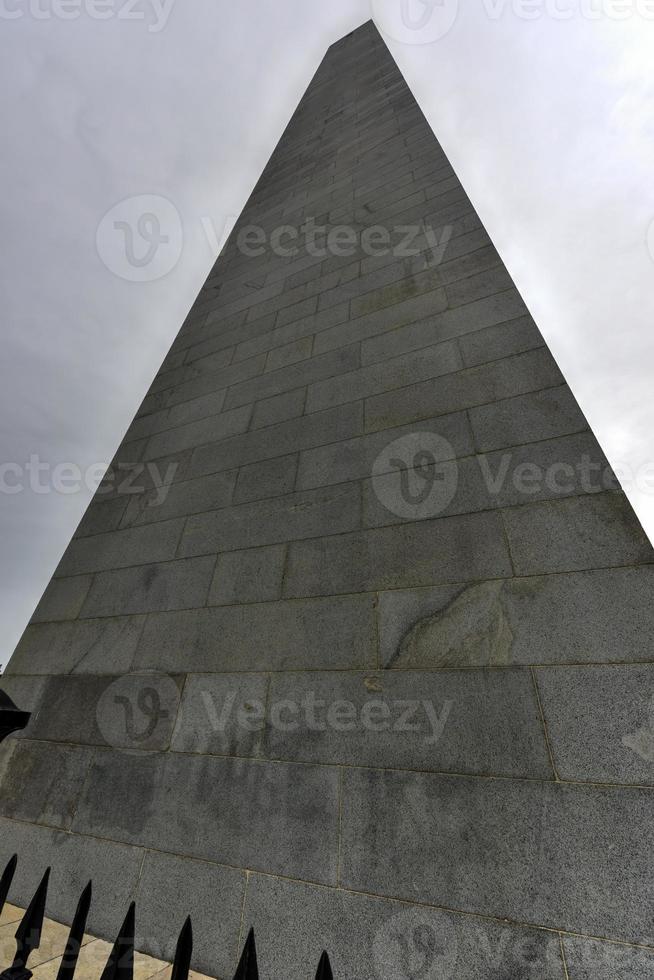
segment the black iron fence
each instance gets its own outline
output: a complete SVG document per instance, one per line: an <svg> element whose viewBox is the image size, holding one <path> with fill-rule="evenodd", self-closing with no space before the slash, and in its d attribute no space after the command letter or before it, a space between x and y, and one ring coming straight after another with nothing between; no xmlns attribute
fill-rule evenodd
<svg viewBox="0 0 654 980"><path fill-rule="evenodd" d="M32 973L28 967L29 959L41 943L50 873L49 867L40 882L19 924L15 935L16 949L12 963L0 975L0 980L30 980ZM99 980L134 980L134 965L136 912L135 903L131 903ZM80 896L57 974L56 980L74 980L92 899L92 885L90 881ZM191 920L188 916L180 932L172 968L171 980L188 980L193 950L193 933ZM251 928L246 940L234 980L259 980L254 932ZM18 863L14 854L0 878L0 916L5 905ZM334 980L328 955L322 952L315 980Z"/></svg>
<svg viewBox="0 0 654 980"><path fill-rule="evenodd" d="M0 690L0 743L12 733L25 728L31 716L30 713L19 710L9 697L4 692Z"/></svg>
<svg viewBox="0 0 654 980"><path fill-rule="evenodd" d="M19 924L15 934L16 948L12 964L0 974L0 980L31 980L32 973L28 967L29 958L40 946L43 927L50 872L48 867ZM133 980L136 913L135 902L129 908L99 980ZM92 883L88 882L79 899L57 975L56 980L74 980L92 899ZM180 932L172 968L171 980L188 980L193 950L193 933L191 920L188 916ZM19 711L7 695L0 691L0 742L9 735L24 728L29 720L30 713ZM259 980L254 932L251 928L247 937L234 980ZM0 916L5 906L17 867L18 859L14 854L0 878ZM323 951L316 975L316 980L333 980L329 957Z"/></svg>

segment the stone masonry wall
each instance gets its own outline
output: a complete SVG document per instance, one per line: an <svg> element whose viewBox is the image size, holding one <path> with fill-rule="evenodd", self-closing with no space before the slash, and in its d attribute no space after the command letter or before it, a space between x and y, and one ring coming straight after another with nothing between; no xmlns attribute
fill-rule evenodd
<svg viewBox="0 0 654 980"><path fill-rule="evenodd" d="M194 914L197 969L228 979L249 925L255 926L264 974L293 980L311 975L323 946L331 952L335 976L603 980L651 976L654 964L653 552L582 414L472 206L375 28L369 23L329 49L129 429L104 488L92 502L12 659L2 687L35 717L24 736L4 743L0 757L0 863L20 853L14 900L26 901L46 864L53 864L50 914L69 921L81 886L94 877L93 930L113 938L130 898L136 897L142 947L166 955L187 912ZM146 492L128 493L121 479L130 472ZM164 496L153 483L173 475Z"/></svg>

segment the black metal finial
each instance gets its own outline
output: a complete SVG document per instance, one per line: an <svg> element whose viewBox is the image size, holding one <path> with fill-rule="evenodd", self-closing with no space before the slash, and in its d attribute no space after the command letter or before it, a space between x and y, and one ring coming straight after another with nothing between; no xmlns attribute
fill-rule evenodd
<svg viewBox="0 0 654 980"><path fill-rule="evenodd" d="M323 952L320 959L316 976L316 980L333 980L333 975L330 962L329 957L326 951Z"/></svg>
<svg viewBox="0 0 654 980"><path fill-rule="evenodd" d="M89 882L80 897L73 920L66 945L57 976L56 980L73 980L81 948L92 897L92 883Z"/></svg>
<svg viewBox="0 0 654 980"><path fill-rule="evenodd" d="M0 915L1 915L5 905L13 879L17 865L17 856L15 853L8 863L0 879Z"/></svg>
<svg viewBox="0 0 654 980"><path fill-rule="evenodd" d="M108 959L107 963L101 976L101 980L133 980L134 966L135 906L132 902L126 916Z"/></svg>
<svg viewBox="0 0 654 980"><path fill-rule="evenodd" d="M0 980L31 980L32 973L26 966L31 955L40 945L50 872L48 867L19 925L15 935L16 943L16 952L12 966L0 975Z"/></svg>
<svg viewBox="0 0 654 980"><path fill-rule="evenodd" d="M33 975L28 966L28 961L33 952L40 947L50 873L48 867L16 931L16 953L11 967L0 974L0 980L32 980ZM134 980L135 938L135 903L131 902L101 976L100 980ZM78 964L92 899L92 884L89 880L79 900L55 980L74 980ZM194 940L190 915L184 922L178 938L170 980L189 980ZM250 928L233 980L259 980L258 965L254 929ZM0 878L0 913L3 909L17 866L17 856L13 855ZM328 954L323 950L316 973L316 980L333 980L333 972Z"/></svg>
<svg viewBox="0 0 654 980"><path fill-rule="evenodd" d="M254 931L251 927L233 980L258 980L259 976L258 972L256 948Z"/></svg>
<svg viewBox="0 0 654 980"><path fill-rule="evenodd" d="M172 969L171 980L187 980L189 974L193 947L193 933L192 929L191 918L187 917L179 936L174 960Z"/></svg>
<svg viewBox="0 0 654 980"><path fill-rule="evenodd" d="M19 710L7 694L0 690L0 742L14 732L24 729L30 720L31 713Z"/></svg>

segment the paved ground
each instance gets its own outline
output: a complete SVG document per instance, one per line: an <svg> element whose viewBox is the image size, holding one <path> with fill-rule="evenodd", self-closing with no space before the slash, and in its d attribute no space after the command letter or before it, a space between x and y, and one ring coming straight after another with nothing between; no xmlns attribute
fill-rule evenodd
<svg viewBox="0 0 654 980"><path fill-rule="evenodd" d="M40 947L30 956L29 965L35 980L56 980L69 934L68 926L46 918L43 925ZM112 949L112 944L90 935L85 935L80 952L75 973L76 980L99 980ZM3 968L12 963L16 948L14 938L16 930L24 914L24 909L7 904L0 915L0 958ZM169 980L172 972L171 965L136 951L134 958L134 980ZM201 974L191 972L188 980L204 980Z"/></svg>
<svg viewBox="0 0 654 980"><path fill-rule="evenodd" d="M13 901L25 901L46 864L53 863L52 914L66 920L89 874L97 886L92 928L111 939L130 897L136 897L149 950L167 959L185 912L195 916L198 970L223 978L232 975L247 928L254 924L267 976L307 977L327 946L338 977L614 980L650 977L654 966L654 622L652 549L468 198L375 30L367 25L330 49L171 349L118 454L113 477L88 511L10 664L2 686L35 717L25 737L5 744L0 760L0 863L16 849L22 858Z"/></svg>

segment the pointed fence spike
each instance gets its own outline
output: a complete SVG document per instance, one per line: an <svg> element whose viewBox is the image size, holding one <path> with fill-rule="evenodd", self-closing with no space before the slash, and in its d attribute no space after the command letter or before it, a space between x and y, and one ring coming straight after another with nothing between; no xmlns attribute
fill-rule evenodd
<svg viewBox="0 0 654 980"><path fill-rule="evenodd" d="M107 963L101 976L101 980L133 980L134 966L135 903L131 904L108 959Z"/></svg>
<svg viewBox="0 0 654 980"><path fill-rule="evenodd" d="M258 972L256 948L254 930L251 928L248 935L234 979L235 980L258 980Z"/></svg>
<svg viewBox="0 0 654 980"><path fill-rule="evenodd" d="M330 962L329 957L326 951L323 952L320 959L316 976L316 980L333 980L333 975Z"/></svg>
<svg viewBox="0 0 654 980"><path fill-rule="evenodd" d="M30 955L40 946L50 872L48 867L31 900L15 933L16 951L12 965L9 969L0 974L0 980L30 980L32 974L27 965Z"/></svg>
<svg viewBox="0 0 654 980"><path fill-rule="evenodd" d="M189 974L193 947L193 933L190 915L186 920L179 935L171 976L171 980L187 980Z"/></svg>
<svg viewBox="0 0 654 980"><path fill-rule="evenodd" d="M17 856L15 853L8 863L0 879L0 914L2 913L13 880L17 865Z"/></svg>
<svg viewBox="0 0 654 980"><path fill-rule="evenodd" d="M26 978L31 977L31 973L27 968L28 959L34 950L38 949L40 945L50 873L51 868L47 869L15 933L16 943L16 953L11 970L13 976Z"/></svg>
<svg viewBox="0 0 654 980"><path fill-rule="evenodd" d="M82 893L79 900L57 976L57 980L72 980L76 969L92 898L92 884L90 880Z"/></svg>

